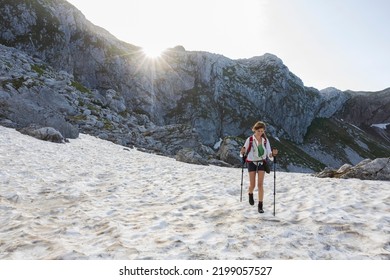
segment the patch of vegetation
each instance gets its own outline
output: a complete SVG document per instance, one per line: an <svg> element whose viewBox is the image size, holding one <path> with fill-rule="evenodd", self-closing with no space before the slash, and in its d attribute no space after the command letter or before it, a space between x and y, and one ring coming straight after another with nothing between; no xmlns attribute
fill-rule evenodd
<svg viewBox="0 0 390 280"><path fill-rule="evenodd" d="M344 162L349 163L349 158L345 151L348 147L357 153L360 157L373 159L379 157L387 157L388 153L389 147L385 147L382 143L378 141L363 131L362 131L346 122L343 122L334 118L327 119L325 118L318 118L314 120L309 128L304 140L304 143L317 143L319 146L324 147L328 150L330 154L339 158ZM359 145L359 141L368 147L366 148Z"/></svg>
<svg viewBox="0 0 390 280"><path fill-rule="evenodd" d="M99 112L100 110L100 109L92 104L87 104L87 108L92 112Z"/></svg>
<svg viewBox="0 0 390 280"><path fill-rule="evenodd" d="M36 74L37 72L39 76L42 76L44 73L46 69L45 70L45 66L42 65L42 66L34 64L34 65L31 66L32 70L36 72Z"/></svg>
<svg viewBox="0 0 390 280"><path fill-rule="evenodd" d="M390 152L390 147L380 145L380 142L367 141L363 141L368 147L370 151L375 157L376 158L389 157ZM378 140L381 141L383 140Z"/></svg>
<svg viewBox="0 0 390 280"><path fill-rule="evenodd" d="M78 101L78 106L83 107L84 107L85 103L83 99L79 98Z"/></svg>
<svg viewBox="0 0 390 280"><path fill-rule="evenodd" d="M72 116L68 116L68 119L72 122L76 122L83 121L87 120L87 116L80 114L78 115Z"/></svg>
<svg viewBox="0 0 390 280"><path fill-rule="evenodd" d="M299 166L314 170L315 171L320 171L324 169L325 165L308 154L302 151L294 142L284 139L278 139L281 141L278 141L272 137L269 137L271 142L272 146L278 149L279 153L278 158L278 162L282 167L287 168L287 166L291 164L295 166Z"/></svg>
<svg viewBox="0 0 390 280"><path fill-rule="evenodd" d="M18 77L20 78L12 79L11 82L14 88L18 90L23 84L26 80L24 77Z"/></svg>
<svg viewBox="0 0 390 280"><path fill-rule="evenodd" d="M119 115L126 119L127 118L129 114L127 110L125 110L121 112L120 111Z"/></svg>
<svg viewBox="0 0 390 280"><path fill-rule="evenodd" d="M85 87L81 84L75 81L72 81L71 86L72 86L78 90L79 91L83 93L91 94L91 91Z"/></svg>
<svg viewBox="0 0 390 280"><path fill-rule="evenodd" d="M104 126L103 128L106 130L110 130L114 129L114 127L112 123L112 122L107 119L105 119L103 120Z"/></svg>

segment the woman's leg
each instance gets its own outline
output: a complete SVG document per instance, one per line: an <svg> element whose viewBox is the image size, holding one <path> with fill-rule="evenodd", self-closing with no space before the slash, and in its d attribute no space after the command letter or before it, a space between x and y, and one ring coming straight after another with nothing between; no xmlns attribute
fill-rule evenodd
<svg viewBox="0 0 390 280"><path fill-rule="evenodd" d="M264 213L263 208L263 199L264 193L263 184L265 172L263 171L259 171L258 174L258 196L259 200L258 207L258 212L260 213Z"/></svg>
<svg viewBox="0 0 390 280"><path fill-rule="evenodd" d="M259 202L263 202L264 192L263 185L265 172L263 171L258 171L258 196Z"/></svg>
<svg viewBox="0 0 390 280"><path fill-rule="evenodd" d="M256 172L254 171L250 171L252 172L249 172L250 185L249 186L249 193L252 194L253 194L253 193L255 186L255 182Z"/></svg>
<svg viewBox="0 0 390 280"><path fill-rule="evenodd" d="M250 183L248 193L249 203L250 205L254 205L254 200L253 193L255 186L255 178L256 172L254 171L250 171L249 173Z"/></svg>

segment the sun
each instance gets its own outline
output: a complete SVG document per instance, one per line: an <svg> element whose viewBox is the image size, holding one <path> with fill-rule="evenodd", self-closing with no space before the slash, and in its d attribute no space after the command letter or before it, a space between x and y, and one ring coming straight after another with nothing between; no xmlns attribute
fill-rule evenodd
<svg viewBox="0 0 390 280"><path fill-rule="evenodd" d="M142 47L142 50L146 57L151 58L159 58L164 50L161 48L157 46L148 46L146 47Z"/></svg>

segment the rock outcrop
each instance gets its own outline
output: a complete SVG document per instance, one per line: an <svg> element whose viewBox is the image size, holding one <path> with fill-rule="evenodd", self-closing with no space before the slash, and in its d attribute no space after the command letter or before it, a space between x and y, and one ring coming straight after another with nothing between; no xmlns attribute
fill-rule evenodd
<svg viewBox="0 0 390 280"><path fill-rule="evenodd" d="M223 140L219 149L217 155L220 159L233 165L237 167L242 165L242 159L239 155L240 150L243 145L243 141L241 141L231 138L228 137Z"/></svg>
<svg viewBox="0 0 390 280"><path fill-rule="evenodd" d="M66 140L59 131L51 127L40 127L33 125L31 125L18 130L24 134L28 135L41 140L57 143L64 143L67 141Z"/></svg>
<svg viewBox="0 0 390 280"><path fill-rule="evenodd" d="M321 172L316 175L321 178L331 177L332 178L344 178L342 179L355 178L365 180L383 180L390 181L390 158L379 158L374 160L366 159L354 166L347 164L343 165L337 170L327 168Z"/></svg>

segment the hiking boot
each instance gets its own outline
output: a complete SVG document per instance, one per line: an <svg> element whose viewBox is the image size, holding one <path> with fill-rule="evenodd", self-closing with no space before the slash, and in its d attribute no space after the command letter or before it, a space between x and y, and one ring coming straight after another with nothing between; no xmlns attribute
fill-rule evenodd
<svg viewBox="0 0 390 280"><path fill-rule="evenodd" d="M249 203L250 205L254 205L254 202L253 193L249 193Z"/></svg>
<svg viewBox="0 0 390 280"><path fill-rule="evenodd" d="M263 202L259 202L258 207L258 212L260 213L264 213L263 208Z"/></svg>

